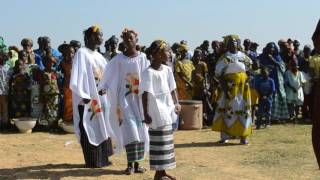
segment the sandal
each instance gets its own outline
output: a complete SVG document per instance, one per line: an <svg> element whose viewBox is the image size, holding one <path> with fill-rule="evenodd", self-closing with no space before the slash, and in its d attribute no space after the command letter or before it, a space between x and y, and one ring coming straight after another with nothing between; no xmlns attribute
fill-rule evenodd
<svg viewBox="0 0 320 180"><path fill-rule="evenodd" d="M145 173L146 171L147 170L143 167L140 166L134 169L134 173Z"/></svg>
<svg viewBox="0 0 320 180"><path fill-rule="evenodd" d="M134 171L133 167L128 167L125 171L126 176L127 175L131 175L134 174L135 171Z"/></svg>

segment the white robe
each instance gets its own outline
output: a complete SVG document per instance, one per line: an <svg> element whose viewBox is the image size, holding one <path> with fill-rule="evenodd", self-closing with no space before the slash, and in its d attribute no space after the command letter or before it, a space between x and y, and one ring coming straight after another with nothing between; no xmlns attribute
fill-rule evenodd
<svg viewBox="0 0 320 180"><path fill-rule="evenodd" d="M162 64L158 71L151 67L147 68L142 74L141 79L140 89L140 93L143 94L143 92L148 92L148 113L152 119L152 123L148 125L150 128L155 129L168 125L172 125L176 121L177 117L176 113L174 112L175 106L171 94L176 88L176 84L174 78L173 73L170 67Z"/></svg>
<svg viewBox="0 0 320 180"><path fill-rule="evenodd" d="M100 83L99 89L107 89L108 94L111 96L111 110L110 117L111 121L116 122L118 125L112 126L113 130L118 138L118 140L116 143L116 152L120 152L121 149L126 145L135 142L145 142L145 152L148 152L149 148L149 142L148 129L146 125L142 122L144 119L143 109L141 96L139 93L139 85L141 78L141 74L150 64L149 60L147 59L145 54L141 53L138 56L130 58L122 54L118 54L111 60L106 69L103 78ZM120 126L119 119L123 120ZM120 110L120 116L117 110ZM116 123L112 123L113 125Z"/></svg>
<svg viewBox="0 0 320 180"><path fill-rule="evenodd" d="M75 134L80 142L80 133L79 124L80 118L78 109L78 105L84 105L83 121L83 125L88 137L90 144L97 146L110 137L116 138L113 133L109 119L110 105L109 98L108 100L107 95L101 96L98 95L97 84L102 77L105 68L107 64L107 62L101 54L96 51L93 51L87 48L80 48L75 55L73 59L72 71L70 81L70 88L72 91L73 111L73 115ZM90 102L86 104L82 103L84 98L86 99L90 99Z"/></svg>

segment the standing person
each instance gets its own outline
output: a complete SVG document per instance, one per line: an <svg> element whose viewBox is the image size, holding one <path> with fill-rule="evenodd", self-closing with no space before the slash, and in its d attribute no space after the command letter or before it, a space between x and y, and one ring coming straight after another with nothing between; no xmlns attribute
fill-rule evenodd
<svg viewBox="0 0 320 180"><path fill-rule="evenodd" d="M257 57L261 67L266 66L269 68L270 72L270 78L274 79L276 91L273 98L272 113L272 120L276 120L280 121L287 120L289 117L285 87L284 86L284 74L286 70L286 66L284 62L282 60L279 54L275 43L271 42L266 45L266 46L263 53Z"/></svg>
<svg viewBox="0 0 320 180"><path fill-rule="evenodd" d="M55 61L53 67L56 71L56 69L59 65L62 59L62 54L57 50L52 48L51 45L51 39L49 37L45 36L43 37L39 37L38 39L39 49L38 49L33 52L41 57L41 60L44 65L46 63L43 60L44 57L48 55L49 55L53 56Z"/></svg>
<svg viewBox="0 0 320 180"><path fill-rule="evenodd" d="M300 42L298 40L294 40L293 42L294 50L294 54L298 57L302 56L303 54L303 52L299 49L300 45Z"/></svg>
<svg viewBox="0 0 320 180"><path fill-rule="evenodd" d="M250 91L249 82L248 84L249 79L246 73L249 69L248 64L249 66L251 62L250 58L240 51L240 40L239 36L235 35L224 36L224 44L226 45L227 51L219 60L216 66L215 73L220 82L222 89L221 95L218 101L215 115L213 121L212 130L221 132L221 139L218 143L226 143L231 136L240 137L240 143L245 145L248 144L247 138L252 132L251 102Z"/></svg>
<svg viewBox="0 0 320 180"><path fill-rule="evenodd" d="M118 39L114 34L113 36L109 38L106 42L107 46L106 44L106 51L104 55L105 58L110 61L112 58L118 54L120 53L117 51L118 45L119 40Z"/></svg>
<svg viewBox="0 0 320 180"><path fill-rule="evenodd" d="M298 59L299 69L303 74L303 75L305 78L306 82L303 88L304 94L304 103L302 113L303 113L303 117L306 122L310 122L311 121L312 107L312 101L313 99L311 91L312 89L312 81L310 68L309 64L310 62L311 54L312 50L310 45L305 45L303 51L303 55Z"/></svg>
<svg viewBox="0 0 320 180"><path fill-rule="evenodd" d="M214 76L215 66L217 62L221 55L220 44L220 42L218 41L212 41L211 46L212 50L213 50L211 54L209 54L208 58L207 56L206 62L208 67L209 77L213 77Z"/></svg>
<svg viewBox="0 0 320 180"><path fill-rule="evenodd" d="M118 143L119 148L125 146L127 157L127 167L125 172L128 176L134 173L144 173L145 169L138 163L144 160L145 153L148 149L149 138L147 128L143 121L144 119L143 114L142 101L139 95L139 85L141 81L141 74L145 69L149 67L150 63L145 54L137 51L136 46L138 39L138 34L133 30L125 28L123 31L121 36L126 50L121 54L116 55L109 64L106 69L102 80L99 86L102 89L106 89L110 92L112 97L111 100L112 104L111 111L111 117L114 122L118 122L120 119L120 126L114 126L113 128L118 137L122 137Z"/></svg>
<svg viewBox="0 0 320 180"><path fill-rule="evenodd" d="M179 98L181 100L191 100L192 98L192 93L193 85L191 81L192 81L192 73L194 70L195 69L193 64L192 61L186 58L186 54L188 50L188 47L185 45L180 45L179 49L178 50L180 54L180 58L177 61L175 67L175 75L177 83L177 86Z"/></svg>
<svg viewBox="0 0 320 180"><path fill-rule="evenodd" d="M43 58L43 59L45 63L45 68L43 72L42 73L40 80L40 88L41 98L43 102L44 107L43 109L43 113L40 118L40 121L42 125L49 125L47 126L52 130L58 126L58 114L59 90L57 82L57 74L52 69L53 63L55 62L54 57L53 57L49 55L44 57Z"/></svg>
<svg viewBox="0 0 320 180"><path fill-rule="evenodd" d="M207 83L207 77L208 69L206 63L201 60L203 60L202 51L198 49L197 48L194 52L193 58L192 59L194 67L195 68L192 73L192 81L194 86L193 89L193 99L196 100L203 100L205 88L206 88L205 83Z"/></svg>
<svg viewBox="0 0 320 180"><path fill-rule="evenodd" d="M72 60L74 56L75 52L74 47L70 45L67 44L65 47L65 50L63 54L63 61L61 62L61 66L62 72L64 76L63 85L63 100L64 104L63 109L63 119L64 123L69 124L73 124L73 120L72 101L72 92L70 88L69 88L71 72L72 70Z"/></svg>
<svg viewBox="0 0 320 180"><path fill-rule="evenodd" d="M198 100L202 101L203 105L204 123L204 125L208 126L210 124L209 120L211 121L212 117L208 117L213 114L213 110L211 105L211 101L208 92L209 91L208 86L208 71L207 64L201 60L203 60L203 55L201 50L197 48L194 52L192 60L194 65L195 69L192 73L192 81L194 85L193 87L192 98L194 100Z"/></svg>
<svg viewBox="0 0 320 180"><path fill-rule="evenodd" d="M203 59L207 59L208 55L209 57L210 51L209 53L210 42L208 40L204 40L200 47L202 52Z"/></svg>
<svg viewBox="0 0 320 180"><path fill-rule="evenodd" d="M152 65L142 72L140 88L142 96L145 123L149 125L150 147L150 169L156 171L154 178L155 180L159 180L165 177L171 179L176 179L176 178L166 173L166 170L175 168L176 164L174 151L173 132L172 125L176 119L175 112L180 112L181 108L179 104L176 89L176 85L173 74L169 66L164 65L170 57L169 47L166 42L159 40L155 40L149 48L153 58Z"/></svg>
<svg viewBox="0 0 320 180"><path fill-rule="evenodd" d="M249 55L250 45L251 47L252 43L250 39L245 39L243 43L244 49L244 53L248 55Z"/></svg>
<svg viewBox="0 0 320 180"><path fill-rule="evenodd" d="M103 72L107 65L106 61L101 54L97 51L97 47L101 45L103 41L102 36L103 36L102 32L98 26L92 26L84 31L84 37L85 47L79 49L73 58L71 75L70 80L70 88L72 91L73 117L73 122L76 135L81 145L83 152L85 163L85 167L90 168L94 168L103 167L109 165L107 150L108 149L108 145L107 141L110 136L114 137L109 120L109 100L106 95L99 96L97 86L102 77Z"/></svg>
<svg viewBox="0 0 320 180"><path fill-rule="evenodd" d="M294 55L292 60L290 62L289 70L286 71L285 76L287 99L290 117L291 119L297 121L298 115L302 114L301 113L300 109L303 105L304 99L303 87L306 81L301 71L299 71L296 56Z"/></svg>
<svg viewBox="0 0 320 180"><path fill-rule="evenodd" d="M33 46L33 42L32 40L28 38L23 38L21 42L21 46L23 47L23 52L24 50L27 54L28 58L27 64L37 64L40 68L42 71L44 68L44 66L42 62L41 57L37 54L35 54L32 48Z"/></svg>
<svg viewBox="0 0 320 180"><path fill-rule="evenodd" d="M78 49L81 48L81 42L76 40L71 40L69 44L71 44L69 45L73 47L75 52L77 52Z"/></svg>
<svg viewBox="0 0 320 180"><path fill-rule="evenodd" d="M271 126L271 113L272 107L273 95L275 92L275 85L273 80L269 76L269 70L267 66L264 66L261 71L261 75L258 75L255 82L255 88L259 95L258 110L257 114L256 129L260 129L260 128L262 124L262 118L265 118L266 123L265 124L266 127Z"/></svg>
<svg viewBox="0 0 320 180"><path fill-rule="evenodd" d="M320 106L320 19L318 23L312 38L315 52L314 56L312 56L310 60L310 64L311 74L313 78L313 95L314 99L312 115L312 124L313 122L312 131L312 139L313 147L318 164L318 165L320 169L320 123L319 114L318 110Z"/></svg>
<svg viewBox="0 0 320 180"><path fill-rule="evenodd" d="M5 63L6 59L6 53L0 50L0 130L2 130L8 127L9 126L8 109L8 100L9 82L12 72L12 68L11 70L10 66Z"/></svg>
<svg viewBox="0 0 320 180"><path fill-rule="evenodd" d="M253 65L255 63L258 56L257 49L259 45L258 43L254 42L253 41L250 45L248 53L249 58L253 61Z"/></svg>

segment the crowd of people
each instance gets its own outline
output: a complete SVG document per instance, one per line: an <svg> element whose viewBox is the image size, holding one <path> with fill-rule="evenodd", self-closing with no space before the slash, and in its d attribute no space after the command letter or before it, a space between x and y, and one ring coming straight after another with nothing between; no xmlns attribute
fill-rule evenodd
<svg viewBox="0 0 320 180"><path fill-rule="evenodd" d="M230 139L239 138L241 144L248 145L248 137L254 128L270 127L274 123L311 123L314 118L319 104L320 50L319 26L313 36L314 48L306 44L301 50L299 40L281 39L278 43L270 42L258 53L259 44L246 38L242 44L239 35L228 35L223 37L223 41L215 40L211 42L207 40L193 50L188 49L188 42L184 40L170 45L162 40L156 40L148 47L137 44L138 33L126 28L121 35L122 42L114 35L104 42L105 52L101 53L100 46L103 42L101 29L97 26L93 26L84 31L84 47L76 40L59 45L58 50L51 48L51 39L45 36L38 38L39 49L33 50L33 41L27 37L21 41L21 48L6 45L4 39L0 36L0 126L2 131L11 127L9 119L29 117L38 118L38 126L46 127L50 132L59 129L58 122L61 118L65 124L74 124L75 132L81 144L87 167L101 167L110 164L108 158L113 152L112 141L120 151L123 146L127 153L128 168L124 171L128 174L142 173L146 170L139 165L146 151L150 152L150 168L156 170L155 179L167 178L176 179L166 173L164 169L170 169L176 166L174 155L173 130L181 108L178 100L197 100L203 102L203 123L214 131L218 131L222 134L219 143L224 144ZM317 131L313 131L313 138L318 139ZM319 149L319 144L315 142L314 147Z"/></svg>

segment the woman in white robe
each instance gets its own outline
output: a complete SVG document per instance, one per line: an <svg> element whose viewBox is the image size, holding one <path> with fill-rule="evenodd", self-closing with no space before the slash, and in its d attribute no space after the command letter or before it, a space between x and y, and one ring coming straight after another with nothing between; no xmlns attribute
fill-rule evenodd
<svg viewBox="0 0 320 180"><path fill-rule="evenodd" d="M86 47L79 49L75 55L73 62L70 83L70 88L72 91L73 111L74 125L75 133L82 146L86 167L90 168L94 168L106 166L110 164L107 151L110 144L108 145L107 141L110 137L114 137L112 129L109 120L109 116L110 104L106 95L99 96L98 94L97 85L103 76L103 72L107 64L107 63L101 54L96 51L97 47L102 43L102 33L97 26L93 26L84 31L85 41Z"/></svg>
<svg viewBox="0 0 320 180"><path fill-rule="evenodd" d="M118 126L113 126L116 135L121 138L117 143L117 148L125 146L128 164L126 171L125 169L126 174L130 175L134 173L144 173L146 168L139 166L139 162L144 160L144 154L148 149L149 139L147 126L143 123L144 117L141 96L139 93L139 86L141 78L141 74L150 64L149 60L147 60L146 55L136 50L137 37L137 33L132 30L125 29L122 33L122 37L126 50L124 53L116 55L109 63L105 71L103 78L100 83L99 88L100 90L106 89L108 94L111 94L111 121L118 122Z"/></svg>

